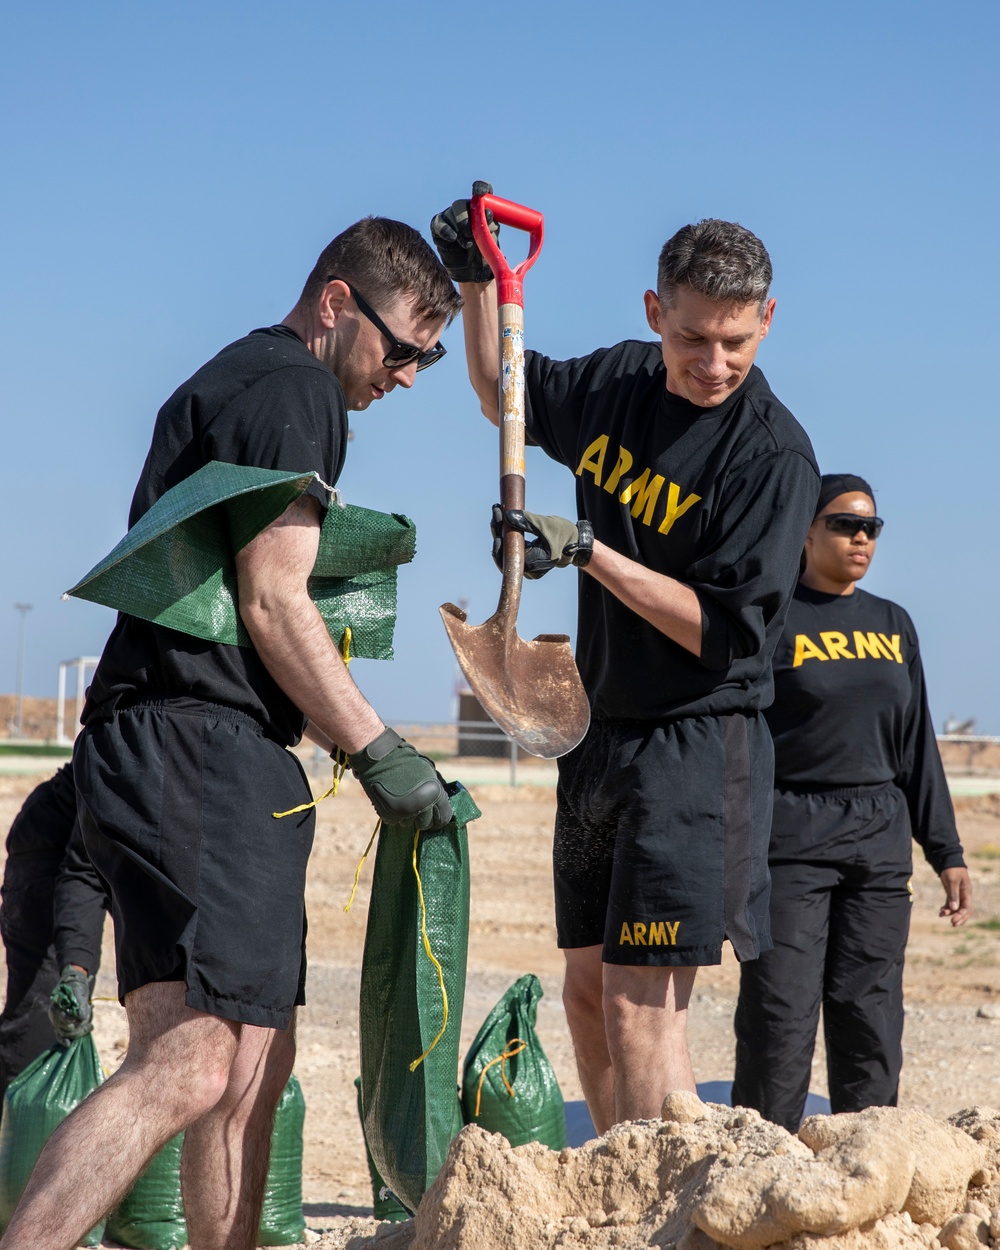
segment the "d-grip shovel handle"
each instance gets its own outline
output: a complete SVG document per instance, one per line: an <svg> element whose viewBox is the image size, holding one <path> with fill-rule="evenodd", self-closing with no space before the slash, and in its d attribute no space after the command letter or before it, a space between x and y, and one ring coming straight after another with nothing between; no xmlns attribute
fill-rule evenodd
<svg viewBox="0 0 1000 1250"><path fill-rule="evenodd" d="M541 249L544 235L544 218L540 212L491 194L472 196L469 210L472 233L479 250L490 265L498 286L498 305L513 303L523 308L523 295L522 278L535 262ZM512 270L488 226L486 215L488 209L498 224L530 232L529 256Z"/></svg>
<svg viewBox="0 0 1000 1250"><path fill-rule="evenodd" d="M524 459L525 433L523 302L522 277L537 259L543 242L544 220L540 212L490 194L471 197L470 220L473 236L481 252L490 265L497 283L499 342L498 402L500 437L500 501L503 509L523 509L525 504ZM503 629L513 635L519 603L524 566L524 537L505 522L503 526L503 579L497 615ZM528 257L512 270L488 226L487 209L499 224L530 232L530 245Z"/></svg>

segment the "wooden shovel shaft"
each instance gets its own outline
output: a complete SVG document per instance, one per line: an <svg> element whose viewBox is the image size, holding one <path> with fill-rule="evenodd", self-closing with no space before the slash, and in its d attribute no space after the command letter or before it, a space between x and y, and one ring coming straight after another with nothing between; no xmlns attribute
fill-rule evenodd
<svg viewBox="0 0 1000 1250"><path fill-rule="evenodd" d="M499 306L499 364L498 405L500 436L500 500L503 508L523 509L525 502L525 412L524 385L524 330L523 307L516 303L504 303ZM503 544L503 577L498 615L513 630L519 606L524 565L524 536L504 523Z"/></svg>
<svg viewBox="0 0 1000 1250"><path fill-rule="evenodd" d="M499 305L499 398L498 402L501 443L500 477L501 501L505 508L524 508L525 438L524 357L524 323L523 308L514 303Z"/></svg>

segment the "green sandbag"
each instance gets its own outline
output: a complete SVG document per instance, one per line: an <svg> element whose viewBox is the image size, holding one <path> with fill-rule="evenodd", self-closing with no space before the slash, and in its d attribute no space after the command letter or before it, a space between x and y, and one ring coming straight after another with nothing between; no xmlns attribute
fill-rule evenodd
<svg viewBox="0 0 1000 1250"><path fill-rule="evenodd" d="M172 1139L155 1155L130 1192L107 1220L107 1234L122 1245L137 1250L178 1250L187 1243L187 1233L181 1196L180 1174L183 1133Z"/></svg>
<svg viewBox="0 0 1000 1250"><path fill-rule="evenodd" d="M303 1130L305 1114L305 1101L298 1079L292 1073L278 1103L271 1139L271 1151L257 1244L261 1246L280 1246L302 1242L305 1226L302 1203Z"/></svg>
<svg viewBox="0 0 1000 1250"><path fill-rule="evenodd" d="M465 1121L503 1135L513 1147L537 1140L558 1151L566 1146L566 1127L564 1103L556 1077L535 1032L538 1002L544 994L537 976L528 973L513 984L487 1016L466 1057L462 1085L462 1104ZM478 1116L475 1110L482 1077ZM526 1044L524 1049L519 1049L515 1038ZM505 1052L512 1057L497 1062ZM504 1084L504 1075L514 1094Z"/></svg>
<svg viewBox="0 0 1000 1250"><path fill-rule="evenodd" d="M413 1212L443 1164L452 1139L463 1125L456 1087L467 959L469 916L469 873L466 825L481 814L467 791L457 783L448 786L455 818L443 830L418 834L418 866L426 908L426 925L431 950L442 969L449 1009L445 1033L413 1071L409 1066L428 1050L443 1025L443 1004L437 970L425 952L421 932L421 906L413 865L413 836L391 826L383 826L376 855L362 968L360 999L361 1086L365 1137L378 1174L409 1211Z"/></svg>
<svg viewBox="0 0 1000 1250"><path fill-rule="evenodd" d="M410 1218L410 1214L385 1183L374 1162L366 1140L365 1142L366 1160L372 1184L374 1217L379 1220L389 1222L401 1222ZM354 1082L357 1093L357 1105L363 1133L364 1129L364 1117L361 1098L361 1080L359 1076Z"/></svg>
<svg viewBox="0 0 1000 1250"><path fill-rule="evenodd" d="M137 1250L178 1250L187 1243L180 1179L183 1133L169 1142L154 1158L126 1198L108 1219L106 1232L124 1246ZM302 1151L305 1102L298 1079L292 1074L278 1103L271 1139L271 1152L257 1243L263 1247L300 1243L305 1227L302 1205Z"/></svg>
<svg viewBox="0 0 1000 1250"><path fill-rule="evenodd" d="M51 1134L72 1110L102 1083L103 1075L93 1035L88 1034L67 1044L58 1043L42 1053L11 1082L6 1091L0 1133L0 1230L6 1229L43 1146ZM99 1245L104 1228L103 1220L80 1244L90 1247Z"/></svg>
<svg viewBox="0 0 1000 1250"><path fill-rule="evenodd" d="M244 646L252 645L239 615L234 554L286 510L318 475L253 468L212 461L160 497L130 530L117 546L68 593L209 641ZM413 560L416 530L408 518L335 503L327 510L308 590L338 646L348 625L352 631L352 654L366 658L391 659L396 609L396 566Z"/></svg>

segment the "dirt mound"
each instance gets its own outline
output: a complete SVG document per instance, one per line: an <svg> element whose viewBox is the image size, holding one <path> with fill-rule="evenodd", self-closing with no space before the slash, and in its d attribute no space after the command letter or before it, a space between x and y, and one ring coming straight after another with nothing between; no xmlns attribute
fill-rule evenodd
<svg viewBox="0 0 1000 1250"><path fill-rule="evenodd" d="M501 1250L530 1246L534 1250L610 1250L657 1246L664 1250L764 1250L903 1250L910 1247L962 1249L994 1244L1000 1229L997 1183L1000 1172L1000 1112L979 1108L959 1113L946 1125L918 1112L881 1108L854 1115L810 1118L797 1138L749 1111L701 1103L693 1094L671 1094L664 1103L662 1120L619 1125L597 1142L555 1153L535 1143L512 1149L503 1138L468 1126L454 1142L445 1167L423 1201L413 1223L393 1230L392 1245L415 1250ZM365 1238L352 1243L352 1247L373 1244Z"/></svg>

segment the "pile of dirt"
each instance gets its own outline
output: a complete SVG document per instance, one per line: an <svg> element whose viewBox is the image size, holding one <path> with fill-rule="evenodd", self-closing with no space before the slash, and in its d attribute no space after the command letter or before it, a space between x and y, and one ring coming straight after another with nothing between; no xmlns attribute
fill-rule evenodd
<svg viewBox="0 0 1000 1250"><path fill-rule="evenodd" d="M1000 1112L982 1108L961 1111L944 1123L917 1111L878 1107L853 1115L810 1117L795 1137L751 1111L701 1103L694 1094L676 1093L665 1099L662 1120L624 1124L579 1149L553 1152L536 1143L512 1149L503 1138L470 1125L454 1142L445 1166L410 1223L381 1229L372 1236L356 1226L350 1239L325 1235L316 1247L356 1250L376 1245L384 1250L557 1250L630 1250L654 1246L664 1250L893 1250L971 1250L1000 1244Z"/></svg>

